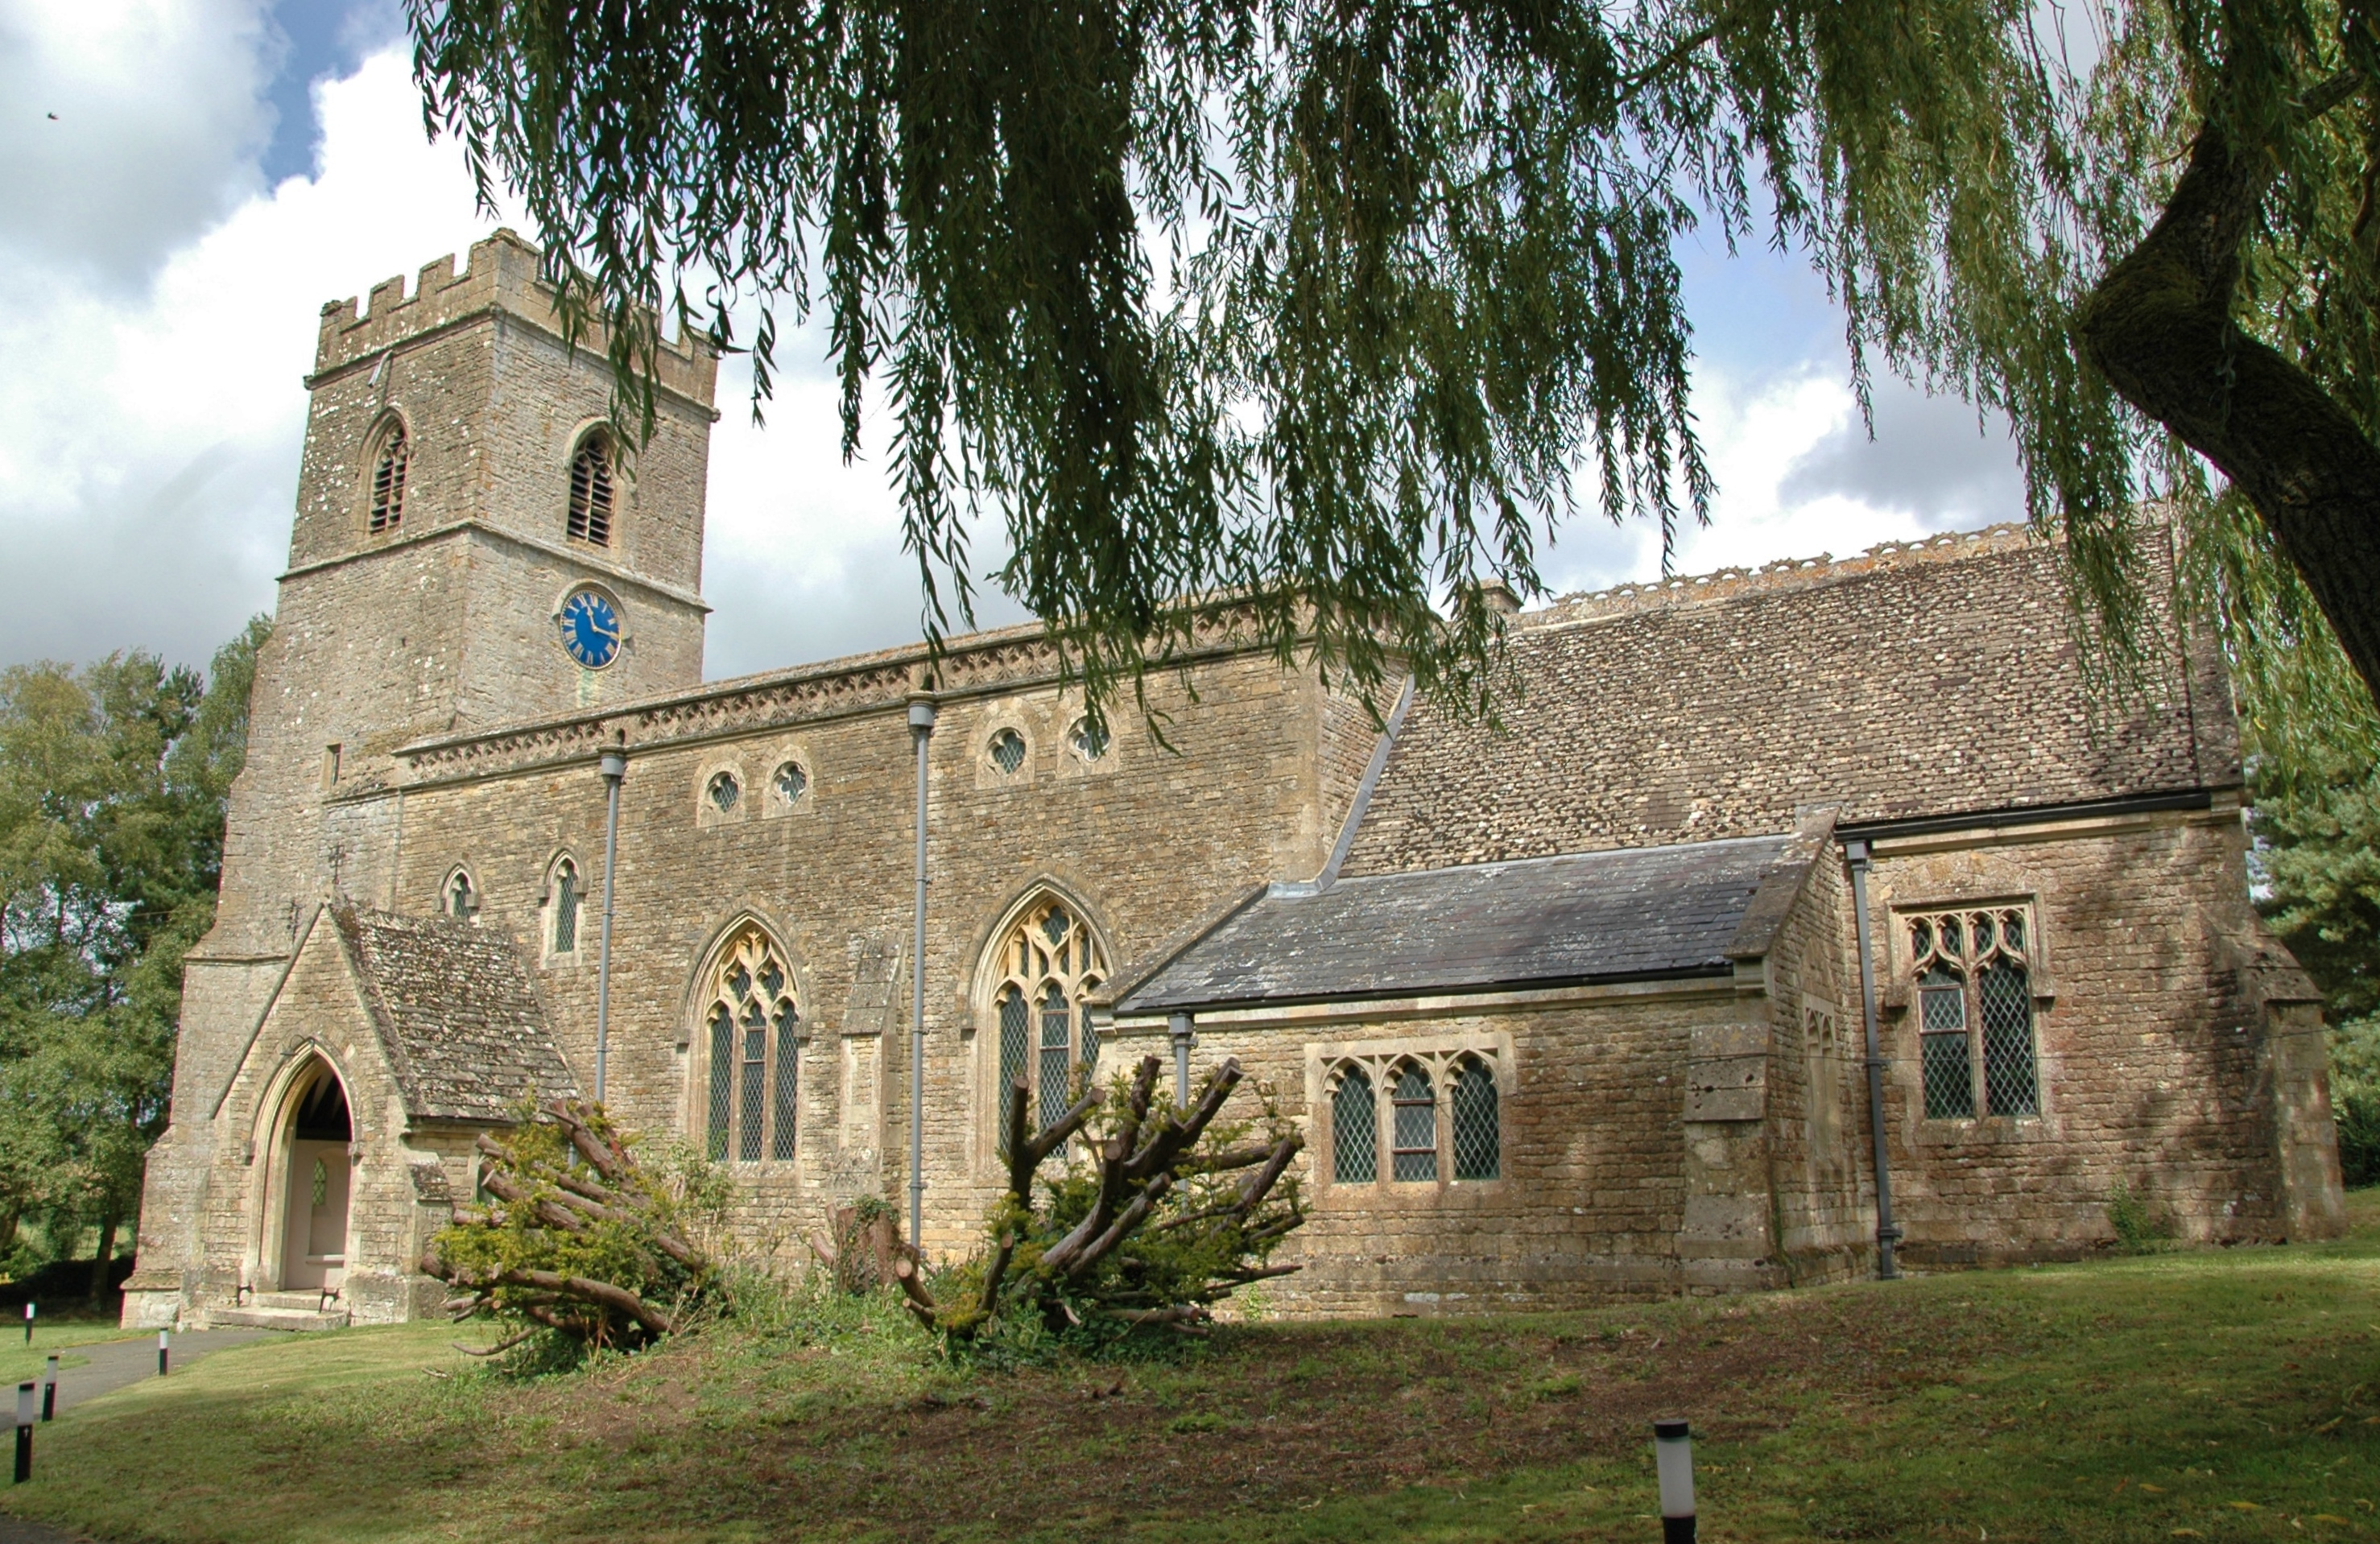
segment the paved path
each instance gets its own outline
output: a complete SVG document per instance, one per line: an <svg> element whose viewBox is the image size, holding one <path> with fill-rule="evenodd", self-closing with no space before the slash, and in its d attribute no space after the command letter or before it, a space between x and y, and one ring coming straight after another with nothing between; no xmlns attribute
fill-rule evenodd
<svg viewBox="0 0 2380 1544"><path fill-rule="evenodd" d="M67 1355L87 1357L86 1365L61 1369L55 1407L60 1411L156 1375L156 1344L152 1334L140 1339L59 1348ZM176 1332L171 1339L169 1370L178 1370L212 1352L261 1338L273 1332L255 1328ZM0 1513L0 1544L79 1544L75 1537ZM0 1442L13 1442L13 1436L0 1439ZM37 1430L37 1458L41 1435Z"/></svg>

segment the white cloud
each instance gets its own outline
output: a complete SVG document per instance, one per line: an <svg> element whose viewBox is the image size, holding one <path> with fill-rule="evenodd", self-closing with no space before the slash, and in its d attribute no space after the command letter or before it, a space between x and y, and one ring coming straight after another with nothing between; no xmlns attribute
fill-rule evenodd
<svg viewBox="0 0 2380 1544"><path fill-rule="evenodd" d="M14 249L18 263L41 257L120 286L137 284L162 255L217 217L257 185L253 158L273 126L261 96L269 71L260 46L264 38L263 0L12 0L0 14L0 160L8 169L8 195L0 201L0 250Z"/></svg>
<svg viewBox="0 0 2380 1544"><path fill-rule="evenodd" d="M1971 409L1928 398L1896 381L1879 381L1875 393L1877 439L1870 443L1841 365L1817 360L1783 360L1762 369L1738 359L1719 366L1705 360L1696 372L1694 397L1697 423L1717 488L1708 526L1680 523L1671 571L1689 574L1820 554L1850 555L1881 541L1912 540L1930 532L2022 517L2021 488L2007 444L1977 437ZM1656 577L1661 572L1659 530L1647 520L1614 528L1588 517L1570 523L1539 565L1550 586L1560 593Z"/></svg>
<svg viewBox="0 0 2380 1544"><path fill-rule="evenodd" d="M129 296L78 265L71 242L51 247L50 261L9 263L0 274L0 357L25 364L0 373L0 526L13 557L0 622L0 658L87 658L118 648L144 648L200 662L249 614L272 607L273 576L285 554L306 403L300 378L312 361L320 303L462 247L484 229L455 148L423 143L417 101L400 54L375 55L351 78L318 87L324 134L322 172L254 193L163 261L141 291Z"/></svg>

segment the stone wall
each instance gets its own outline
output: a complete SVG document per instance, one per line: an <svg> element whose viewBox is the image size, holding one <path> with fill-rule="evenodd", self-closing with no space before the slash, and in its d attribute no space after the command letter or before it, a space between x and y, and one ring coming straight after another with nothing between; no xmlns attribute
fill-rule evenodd
<svg viewBox="0 0 2380 1544"><path fill-rule="evenodd" d="M787 951L808 1037L799 1061L799 1156L740 1168L750 1240L794 1254L835 1198L905 1187L914 756L902 698L889 694L875 707L780 710L764 724L631 743L622 808L606 1094L630 1126L693 1132L699 1119L701 965L739 918L758 920ZM1062 896L1089 920L1111 970L1168 944L1228 899L1282 873L1314 874L1336 833L1323 784L1336 740L1370 744L1369 719L1337 709L1309 674L1281 672L1265 654L1220 650L1196 663L1196 705L1169 677L1151 684L1173 748L1160 746L1136 716L1118 715L1106 755L1087 761L1067 741L1080 705L1027 655L1016 681L944 694L931 748L927 1145L929 1244L968 1248L996 1178L986 1091L997 1076L981 965L997 924L1037 889ZM372 903L412 913L430 909L456 864L472 873L485 922L540 943L525 952L564 1053L591 1081L605 796L590 758L576 755L479 776L446 772L354 802L403 807L395 885ZM552 952L549 875L565 853L585 879L577 950ZM1013 776L993 768L985 748L997 730L1017 730L1029 749ZM804 794L787 806L772 785L785 761L804 768ZM735 808L720 812L704 791L723 772L742 789Z"/></svg>
<svg viewBox="0 0 2380 1544"><path fill-rule="evenodd" d="M2283 1056L2284 1094L2308 1114L2286 1143L2277 1125L2273 1036L2291 1027L2260 1015L2227 962L2222 938L2252 929L2239 808L2227 798L2210 811L2179 811L1878 841L1870 893L1889 1077L1886 1096L1895 1208L1912 1265L2074 1255L2113 1238L2107 1206L2119 1185L2131 1189L2191 1240L2231 1242L2321 1235L2337 1230L2336 1181L2324 1200L2319 1169L2336 1145L2307 1070ZM2043 958L2033 972L2042 1113L2037 1120L1928 1120L1925 1114L1906 913L1965 902L2030 903ZM2312 1162L2313 1195L2292 1222L2284 1181L2289 1163Z"/></svg>

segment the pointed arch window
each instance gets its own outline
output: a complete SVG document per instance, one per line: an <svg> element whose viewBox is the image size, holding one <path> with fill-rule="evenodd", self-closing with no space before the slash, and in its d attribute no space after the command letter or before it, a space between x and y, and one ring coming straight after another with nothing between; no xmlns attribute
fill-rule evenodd
<svg viewBox="0 0 2380 1544"><path fill-rule="evenodd" d="M409 458L409 441L402 422L392 422L382 439L373 460L369 499L368 527L370 534L378 535L396 529L402 520Z"/></svg>
<svg viewBox="0 0 2380 1544"><path fill-rule="evenodd" d="M707 1098L704 1104L706 1149L712 1159L748 1163L790 1161L795 1155L799 1050L802 1031L794 982L780 950L759 928L742 930L722 953L710 980L704 1011Z"/></svg>
<svg viewBox="0 0 2380 1544"><path fill-rule="evenodd" d="M1339 1184L1370 1184L1376 1182L1378 1171L1378 1123L1375 1090L1371 1078L1361 1064L1350 1064L1342 1070L1331 1101L1332 1133L1332 1179Z"/></svg>
<svg viewBox="0 0 2380 1544"><path fill-rule="evenodd" d="M1000 975L991 995L998 1028L999 1129L1004 1138L1016 1080L1026 1080L1032 1125L1046 1126L1063 1115L1080 1082L1096 1065L1099 1045L1084 1001L1109 971L1101 947L1084 921L1062 903L1045 900L1031 906L1004 937L994 960Z"/></svg>
<svg viewBox="0 0 2380 1544"><path fill-rule="evenodd" d="M614 502L613 458L608 438L600 432L587 436L572 460L567 529L570 539L606 547L611 540Z"/></svg>
<svg viewBox="0 0 2380 1544"><path fill-rule="evenodd" d="M2039 1115L2041 1093L2033 1011L2033 943L2026 907L2006 906L1906 917L1915 988L1925 1112L1928 1119L1970 1119L1980 1115L2027 1118Z"/></svg>
<svg viewBox="0 0 2380 1544"><path fill-rule="evenodd" d="M467 869L457 868L452 871L442 893L441 909L448 915L459 918L468 918L475 915L479 908L479 898L472 878Z"/></svg>
<svg viewBox="0 0 2380 1544"><path fill-rule="evenodd" d="M574 860L565 857L555 864L551 889L551 953L570 954L577 952L578 913L580 902L579 880Z"/></svg>

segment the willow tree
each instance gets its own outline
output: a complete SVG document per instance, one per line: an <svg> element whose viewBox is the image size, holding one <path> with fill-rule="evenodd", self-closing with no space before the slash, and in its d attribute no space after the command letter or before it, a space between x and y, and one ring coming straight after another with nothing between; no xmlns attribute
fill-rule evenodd
<svg viewBox="0 0 2380 1544"><path fill-rule="evenodd" d="M1310 630L1327 666L1368 686L1399 658L1440 693L1477 697L1497 635L1478 581L1536 592L1536 546L1577 506L1676 526L1703 517L1712 489L1689 408L1690 332L1673 246L1694 224L1806 253L1842 304L1862 395L1873 363L1965 398L2012 426L2035 522L2064 529L2080 618L2110 661L2147 649L2144 493L2172 493L2190 513L2191 564L2262 669L2319 676L2362 712L2380 675L2380 396L2371 367L2380 80L2369 13L2305 0L2158 0L2061 10L2023 0L412 0L429 123L461 137L484 191L509 188L540 225L571 316L608 322L625 418L649 412L650 309L755 354L756 407L768 392L781 318L823 310L850 455L878 392L930 635L970 613L972 533L988 521L1011 554L991 580L1050 623L1099 702L1190 636L1193 598L1232 592L1285 654ZM757 327L736 337L726 307L757 295Z"/></svg>

